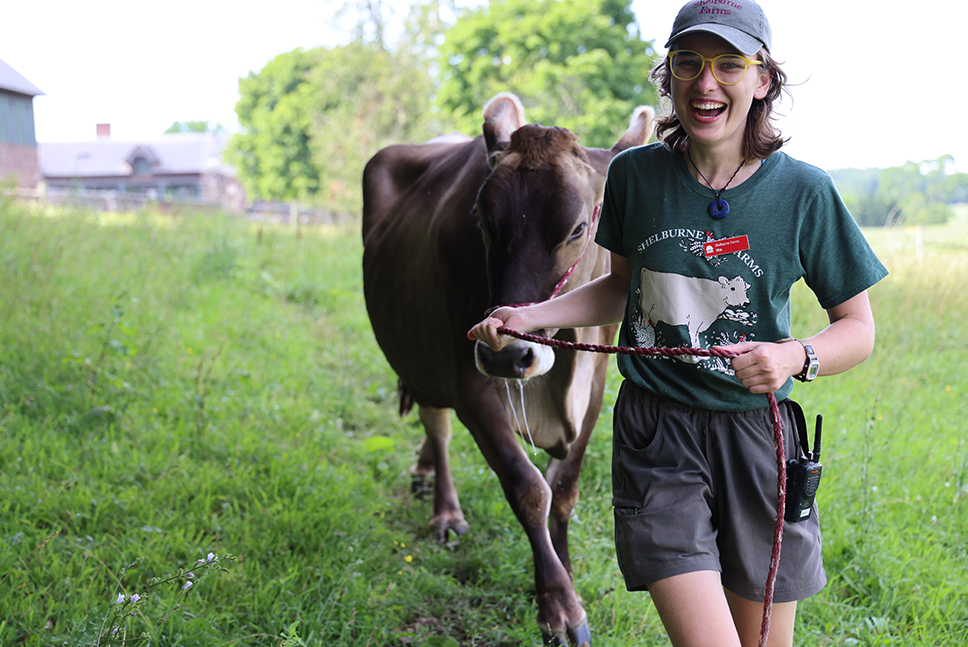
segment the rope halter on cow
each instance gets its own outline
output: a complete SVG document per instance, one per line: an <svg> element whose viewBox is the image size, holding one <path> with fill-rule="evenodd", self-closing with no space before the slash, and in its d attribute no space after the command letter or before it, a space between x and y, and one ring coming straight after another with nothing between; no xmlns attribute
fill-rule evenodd
<svg viewBox="0 0 968 647"><path fill-rule="evenodd" d="M786 466L782 424L776 399L772 392L766 394L772 416L778 476L777 481L777 504L770 566L765 587L764 606L759 643L760 647L766 647L769 630L775 584L781 549L786 501L785 487L786 479ZM686 355L729 359L739 354L723 348L680 348L626 347L588 344L558 340L520 332L502 326L497 329L498 333L526 341L563 349L615 354L673 357ZM563 285L566 276L558 285Z"/></svg>

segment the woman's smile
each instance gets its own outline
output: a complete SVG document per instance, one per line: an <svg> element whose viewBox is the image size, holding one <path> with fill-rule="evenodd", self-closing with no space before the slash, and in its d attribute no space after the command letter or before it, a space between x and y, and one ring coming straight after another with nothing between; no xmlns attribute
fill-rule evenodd
<svg viewBox="0 0 968 647"><path fill-rule="evenodd" d="M721 102L708 100L693 100L690 104L694 117L700 121L715 121L727 108L726 104Z"/></svg>

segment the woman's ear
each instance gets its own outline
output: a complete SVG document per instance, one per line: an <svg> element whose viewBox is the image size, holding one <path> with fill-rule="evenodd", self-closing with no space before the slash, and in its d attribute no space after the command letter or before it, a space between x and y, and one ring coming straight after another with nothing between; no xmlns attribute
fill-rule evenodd
<svg viewBox="0 0 968 647"><path fill-rule="evenodd" d="M754 97L759 100L763 100L768 94L772 84L773 78L773 71L769 68L758 74L759 82L754 91Z"/></svg>

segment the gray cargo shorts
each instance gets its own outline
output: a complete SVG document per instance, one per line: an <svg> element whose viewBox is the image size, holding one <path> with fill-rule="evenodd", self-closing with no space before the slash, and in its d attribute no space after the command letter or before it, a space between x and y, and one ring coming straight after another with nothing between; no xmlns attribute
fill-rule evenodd
<svg viewBox="0 0 968 647"><path fill-rule="evenodd" d="M679 574L705 570L720 571L724 588L743 598L762 602L770 564L777 499L777 468L770 408L738 413L700 410L655 395L625 380L614 409L612 474L617 559L629 590L646 590L649 583ZM819 592L825 585L817 504L809 520L785 524L773 600L778 603L802 600ZM787 459L796 456L796 429L788 400L779 403Z"/></svg>

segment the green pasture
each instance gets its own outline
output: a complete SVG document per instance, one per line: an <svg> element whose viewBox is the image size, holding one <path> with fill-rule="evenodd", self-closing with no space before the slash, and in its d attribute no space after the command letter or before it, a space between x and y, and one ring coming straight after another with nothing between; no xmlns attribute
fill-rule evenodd
<svg viewBox="0 0 968 647"><path fill-rule="evenodd" d="M412 498L408 470L422 434L415 417L396 415L396 380L375 344L364 309L360 274L361 245L357 228L261 226L220 216L103 214L0 203L0 645L190 645L529 646L538 644L530 550L494 478L465 431L457 424L451 462L471 531L442 545L429 538L430 501ZM800 606L796 645L965 646L968 639L968 212L963 207L956 222L922 231L896 229L867 232L892 274L871 291L879 338L873 357L854 371L796 388L807 415L825 414L824 479L820 493L828 587ZM602 418L587 455L570 541L578 591L586 604L596 646L665 645L662 630L646 593L626 593L613 555L609 476L610 412L619 381L613 370ZM808 335L826 323L811 293L797 287L794 334Z"/></svg>

